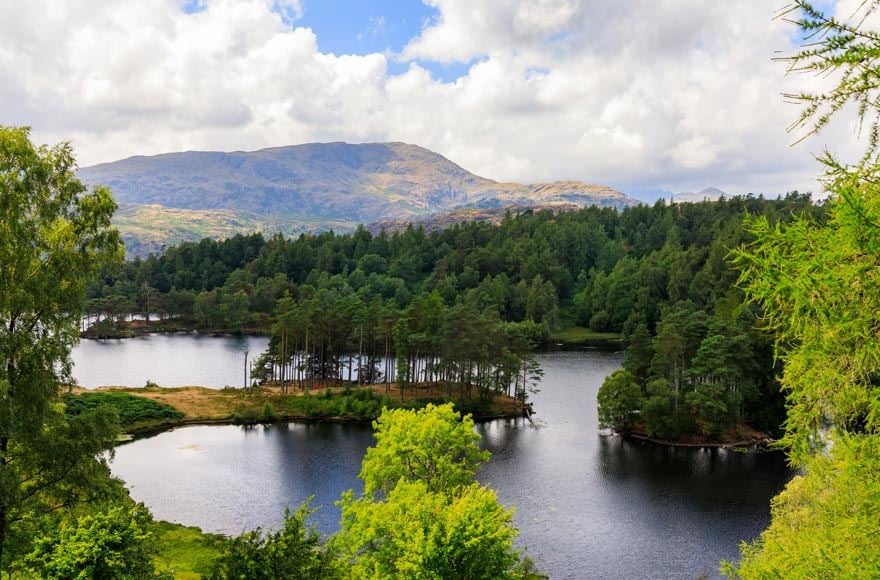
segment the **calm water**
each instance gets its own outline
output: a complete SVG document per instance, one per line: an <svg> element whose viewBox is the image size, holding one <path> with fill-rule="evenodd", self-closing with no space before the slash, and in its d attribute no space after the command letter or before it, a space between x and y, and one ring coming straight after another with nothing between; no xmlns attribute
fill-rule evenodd
<svg viewBox="0 0 880 580"><path fill-rule="evenodd" d="M480 472L480 480L496 489L503 503L515 506L521 544L552 578L692 578L700 574L714 575L720 558L736 557L738 541L755 537L769 522L769 499L779 491L789 476L782 455L675 449L626 442L596 430L595 394L604 377L620 365L621 355L588 351L541 354L545 374L540 392L533 397L539 430L519 421L496 421L478 427L494 457ZM344 489L360 489L357 477L363 452L374 441L368 426L347 424L290 424L250 428L232 426L183 428L119 447L113 462L113 472L127 482L135 498L146 503L159 518L200 526L209 531L235 534L257 526L272 527L280 523L285 507L297 505L313 494L315 505L323 506L314 519L323 532L335 531L339 514L333 503ZM193 337L192 352L199 352L207 369L213 352L219 367L235 348L221 339L214 348ZM181 356L175 365L179 378L169 375L167 384L198 383L187 357ZM113 348L132 361L149 342L132 341ZM128 383L141 384L146 378L129 376ZM182 342L177 350L191 351Z"/></svg>
<svg viewBox="0 0 880 580"><path fill-rule="evenodd" d="M238 387L243 385L244 349L249 348L249 362L267 348L268 341L267 337L245 336L214 337L182 334L155 334L126 339L84 340L73 350L74 376L80 386L89 388L101 386L143 386L148 379L164 387L185 386L201 386L219 388L229 385Z"/></svg>

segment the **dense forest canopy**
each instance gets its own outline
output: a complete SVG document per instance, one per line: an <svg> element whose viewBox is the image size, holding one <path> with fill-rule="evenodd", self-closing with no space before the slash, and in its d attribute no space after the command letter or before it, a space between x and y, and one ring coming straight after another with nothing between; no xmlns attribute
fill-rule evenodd
<svg viewBox="0 0 880 580"><path fill-rule="evenodd" d="M135 312L178 321L205 331L258 331L272 334L269 350L254 359L253 379L280 382L284 390L342 381L406 385L442 381L451 395L476 386L483 398L500 391L523 399L541 373L528 353L533 345L547 340L552 329L577 325L624 335L629 346L625 375L617 375L619 393L603 400L601 423L625 432L635 426L655 437L674 438L696 434L715 439L728 428L747 422L773 434L782 423L783 411L772 355L772 337L757 328L758 310L745 305L735 282L739 274L726 260L731 250L750 240L742 221L756 215L776 224L806 213L821 220L822 210L805 195L793 193L777 200L741 196L714 202L640 206L618 210L594 207L566 213L539 212L507 217L501 224L467 223L429 234L417 227L389 235L360 229L349 236L327 233L290 239L254 235L184 244L105 272L90 288L89 317L100 321L90 330L109 328Z"/></svg>
<svg viewBox="0 0 880 580"><path fill-rule="evenodd" d="M278 300L287 292L295 300L311 297L320 289L356 297L366 304L377 298L406 309L416 297L437 292L447 307L461 303L496 312L502 321L531 321L552 327L576 324L629 334L642 322L653 332L661 316L661 306L690 300L698 309L711 310L723 299L731 299L731 288L738 275L724 260L730 250L750 239L741 222L746 215L765 215L772 223L805 212L820 214L807 195L794 193L776 201L744 196L710 203L639 206L620 211L595 207L564 213L541 212L506 218L501 224L467 223L429 234L416 227L391 235L373 235L363 227L352 234L305 234L295 239L253 235L181 244L155 256L131 261L117 269L106 269L89 288L89 314L107 318L126 317L134 313L189 318L203 330L240 330L255 327L267 330Z"/></svg>

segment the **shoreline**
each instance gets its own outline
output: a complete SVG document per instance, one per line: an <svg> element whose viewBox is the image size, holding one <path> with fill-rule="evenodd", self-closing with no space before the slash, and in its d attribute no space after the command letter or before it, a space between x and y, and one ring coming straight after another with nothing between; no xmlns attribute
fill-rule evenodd
<svg viewBox="0 0 880 580"><path fill-rule="evenodd" d="M635 433L620 433L616 431L611 431L616 435L626 440L636 441L671 448L681 448L696 449L700 448L709 449L745 449L750 448L771 450L772 445L776 443L776 440L762 433L758 436L751 438L733 441L712 441L698 442L676 441L653 438L646 435Z"/></svg>
<svg viewBox="0 0 880 580"><path fill-rule="evenodd" d="M320 416L292 415L270 419L244 420L230 418L222 419L185 419L135 427L127 430L122 434L123 438L117 444L123 444L182 428L198 426L261 426L294 423L337 423L370 424L376 419L372 417ZM496 415L472 415L473 423L486 423L497 420L518 419L524 418L523 414L500 414Z"/></svg>
<svg viewBox="0 0 880 580"><path fill-rule="evenodd" d="M284 392L277 386L266 386L253 389L215 389L194 386L182 387L136 387L108 386L89 389L78 387L70 391L71 395L87 397L91 394L118 393L156 402L171 408L179 414L177 418L168 417L132 422L122 428L123 433L134 438L149 436L180 427L198 425L252 425L293 422L308 423L326 422L335 423L371 423L380 413L382 408L421 408L430 403L437 404L452 402L462 415L470 414L475 422L486 422L501 419L515 419L525 416L521 402L503 393L495 393L489 400L474 396L463 400L446 397L446 384L433 383L405 389L402 394L394 383L387 390L384 384L353 388L342 386L318 387L308 391ZM526 407L531 413L531 406L526 402Z"/></svg>
<svg viewBox="0 0 880 580"><path fill-rule="evenodd" d="M135 321L135 323L127 322L126 327L121 329L115 328L108 333L100 334L96 331L92 332L94 325L79 333L82 340L121 340L151 335L177 335L186 336L191 335L209 337L242 337L246 336L259 337L271 337L270 332L254 327L237 332L226 330L201 330L188 326L169 324L163 328L161 324L157 326L149 326L143 321ZM536 345L536 349L552 349L597 348L601 349L622 348L623 344L623 337L616 333L571 333L582 328L572 327L554 333ZM178 322L173 320L164 322Z"/></svg>

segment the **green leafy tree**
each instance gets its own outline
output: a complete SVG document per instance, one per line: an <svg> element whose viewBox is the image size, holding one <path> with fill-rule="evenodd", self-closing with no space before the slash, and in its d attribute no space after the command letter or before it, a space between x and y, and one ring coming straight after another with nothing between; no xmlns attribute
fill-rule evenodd
<svg viewBox="0 0 880 580"><path fill-rule="evenodd" d="M805 463L805 475L796 476L772 502L772 521L768 528L754 544L743 544L741 562L725 563L721 568L727 575L744 578L875 578L880 576L880 550L876 544L880 534L880 520L877 516L880 493L880 441L876 438L857 440L846 437L835 438L833 455L815 455Z"/></svg>
<svg viewBox="0 0 880 580"><path fill-rule="evenodd" d="M625 370L617 370L606 378L599 390L598 399L599 427L611 428L623 432L630 430L638 416L642 398L642 390L635 378L631 373Z"/></svg>
<svg viewBox="0 0 880 580"><path fill-rule="evenodd" d="M648 378L654 352L651 342L651 336L646 325L643 323L637 326L629 338L623 366L636 377L640 384L645 384Z"/></svg>
<svg viewBox="0 0 880 580"><path fill-rule="evenodd" d="M382 501L355 500L349 491L343 498L342 538L348 551L354 555L348 563L351 578L469 578L480 579L514 577L520 558L512 543L518 532L511 524L512 510L504 509L498 502L495 492L475 484L465 486L452 495L432 492L423 481L403 481L399 482Z"/></svg>
<svg viewBox="0 0 880 580"><path fill-rule="evenodd" d="M454 409L452 403L442 405L430 404L419 410L396 409L383 411L378 420L374 422L376 445L367 450L360 474L367 495L389 492L400 481L422 481L431 492L444 492L473 482L478 467L489 459L489 452L478 448L480 437L474 430L473 420L469 415L462 418Z"/></svg>
<svg viewBox="0 0 880 580"><path fill-rule="evenodd" d="M282 580L293 578L308 580L334 577L334 554L322 543L319 532L306 521L312 511L306 503L293 512L287 511L283 526L278 530L264 535L260 529L245 533L228 541L221 555L215 562L207 578L214 580Z"/></svg>
<svg viewBox="0 0 880 580"><path fill-rule="evenodd" d="M512 511L499 505L495 492L476 483L475 474L477 466L488 458L488 452L479 450L478 438L469 415L463 419L449 405L429 405L421 411L385 410L376 423L376 446L367 450L360 476L365 485L365 494L357 499L351 491L346 492L339 503L342 510L341 532L332 541L342 556L337 566L342 576L354 578L543 578L512 544L518 532L512 524Z"/></svg>
<svg viewBox="0 0 880 580"><path fill-rule="evenodd" d="M49 534L36 540L33 551L24 559L26 569L41 578L64 580L101 580L163 578L170 577L156 573L154 565L155 546L149 527L151 520L149 513L142 505L131 507L117 506L103 512L63 522Z"/></svg>
<svg viewBox="0 0 880 580"><path fill-rule="evenodd" d="M123 252L118 232L109 225L116 206L108 189L99 186L90 191L75 177L75 161L69 144L37 148L30 142L28 129L0 127L0 366L0 563L8 568L12 554L6 553L13 535L21 550L28 543L27 523L88 496L95 478L106 478L106 471L95 457L115 436L113 421L106 413L92 413L69 420L53 402L63 383L70 383L70 350L79 338L79 323L85 300L85 289L100 267L120 260Z"/></svg>

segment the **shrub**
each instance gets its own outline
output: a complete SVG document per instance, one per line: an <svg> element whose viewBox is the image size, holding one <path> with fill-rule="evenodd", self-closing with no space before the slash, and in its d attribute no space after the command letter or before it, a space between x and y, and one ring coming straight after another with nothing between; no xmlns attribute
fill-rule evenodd
<svg viewBox="0 0 880 580"><path fill-rule="evenodd" d="M125 428L144 423L167 420L175 420L184 417L183 413L169 405L155 401L151 399L122 392L91 392L77 395L70 395L65 396L66 413L71 416L95 410L99 407L105 406L115 409L119 417L120 425Z"/></svg>

